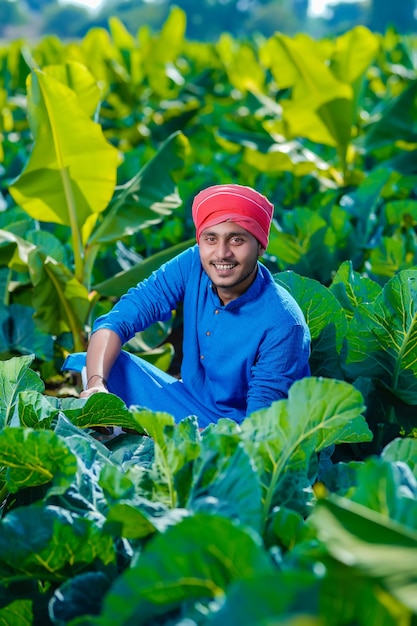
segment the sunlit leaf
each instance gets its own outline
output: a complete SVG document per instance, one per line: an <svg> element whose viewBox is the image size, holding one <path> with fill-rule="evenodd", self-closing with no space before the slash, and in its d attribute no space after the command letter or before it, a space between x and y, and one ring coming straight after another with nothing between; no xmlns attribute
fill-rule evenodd
<svg viewBox="0 0 417 626"><path fill-rule="evenodd" d="M28 106L35 143L29 160L25 168L10 190L16 202L22 206L29 215L36 219L74 226L80 232L89 216L104 211L112 196L116 180L117 152L105 139L100 126L91 120L80 104L76 94L68 86L39 70L34 70L28 90L29 96ZM78 68L74 72L85 72Z"/></svg>

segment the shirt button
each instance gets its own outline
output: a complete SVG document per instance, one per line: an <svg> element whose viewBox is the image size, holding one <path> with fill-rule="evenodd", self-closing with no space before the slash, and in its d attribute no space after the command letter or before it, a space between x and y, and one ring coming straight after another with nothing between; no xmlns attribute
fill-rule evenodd
<svg viewBox="0 0 417 626"><path fill-rule="evenodd" d="M200 358L202 360L205 358L204 355L201 355Z"/></svg>
<svg viewBox="0 0 417 626"><path fill-rule="evenodd" d="M214 312L216 315L219 314L219 310L217 308Z"/></svg>
<svg viewBox="0 0 417 626"><path fill-rule="evenodd" d="M211 335L211 332L210 331L206 331L206 335L209 336Z"/></svg>

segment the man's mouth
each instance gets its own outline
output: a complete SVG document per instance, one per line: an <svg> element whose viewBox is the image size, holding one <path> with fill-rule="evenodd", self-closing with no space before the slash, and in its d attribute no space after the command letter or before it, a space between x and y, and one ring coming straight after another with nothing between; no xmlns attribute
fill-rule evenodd
<svg viewBox="0 0 417 626"><path fill-rule="evenodd" d="M213 263L214 267L219 271L225 271L232 270L238 264L235 264Z"/></svg>

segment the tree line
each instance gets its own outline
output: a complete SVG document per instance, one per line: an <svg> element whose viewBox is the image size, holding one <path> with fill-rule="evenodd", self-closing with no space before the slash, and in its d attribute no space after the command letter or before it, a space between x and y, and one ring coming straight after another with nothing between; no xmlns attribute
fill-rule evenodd
<svg viewBox="0 0 417 626"><path fill-rule="evenodd" d="M416 0L372 0L342 1L328 8L324 15L316 19L309 16L309 0L198 0L174 0L106 0L99 11L93 12L77 4L63 4L58 0L0 0L0 37L11 39L29 32L31 37L53 34L63 38L81 38L93 26L107 27L109 16L116 15L133 34L140 26L147 25L157 32L165 21L172 6L179 6L187 15L187 37L192 40L215 41L221 32L229 32L232 36L242 38L256 33L267 38L277 31L292 35L298 32L305 32L316 38L337 35L359 24L367 25L373 32L385 32L387 28L392 27L401 34L416 32Z"/></svg>

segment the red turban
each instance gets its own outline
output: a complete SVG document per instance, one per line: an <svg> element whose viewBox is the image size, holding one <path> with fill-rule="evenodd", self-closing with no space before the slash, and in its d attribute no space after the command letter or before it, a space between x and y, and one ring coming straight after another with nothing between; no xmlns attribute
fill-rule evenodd
<svg viewBox="0 0 417 626"><path fill-rule="evenodd" d="M192 209L192 214L196 230L196 237L198 242L203 230L209 227L227 221L231 221L239 225L250 233L259 241L263 248L267 248L270 227L273 215L274 208L271 202L264 196L250 187L234 184L216 185L209 187L198 193L193 202Z"/></svg>

